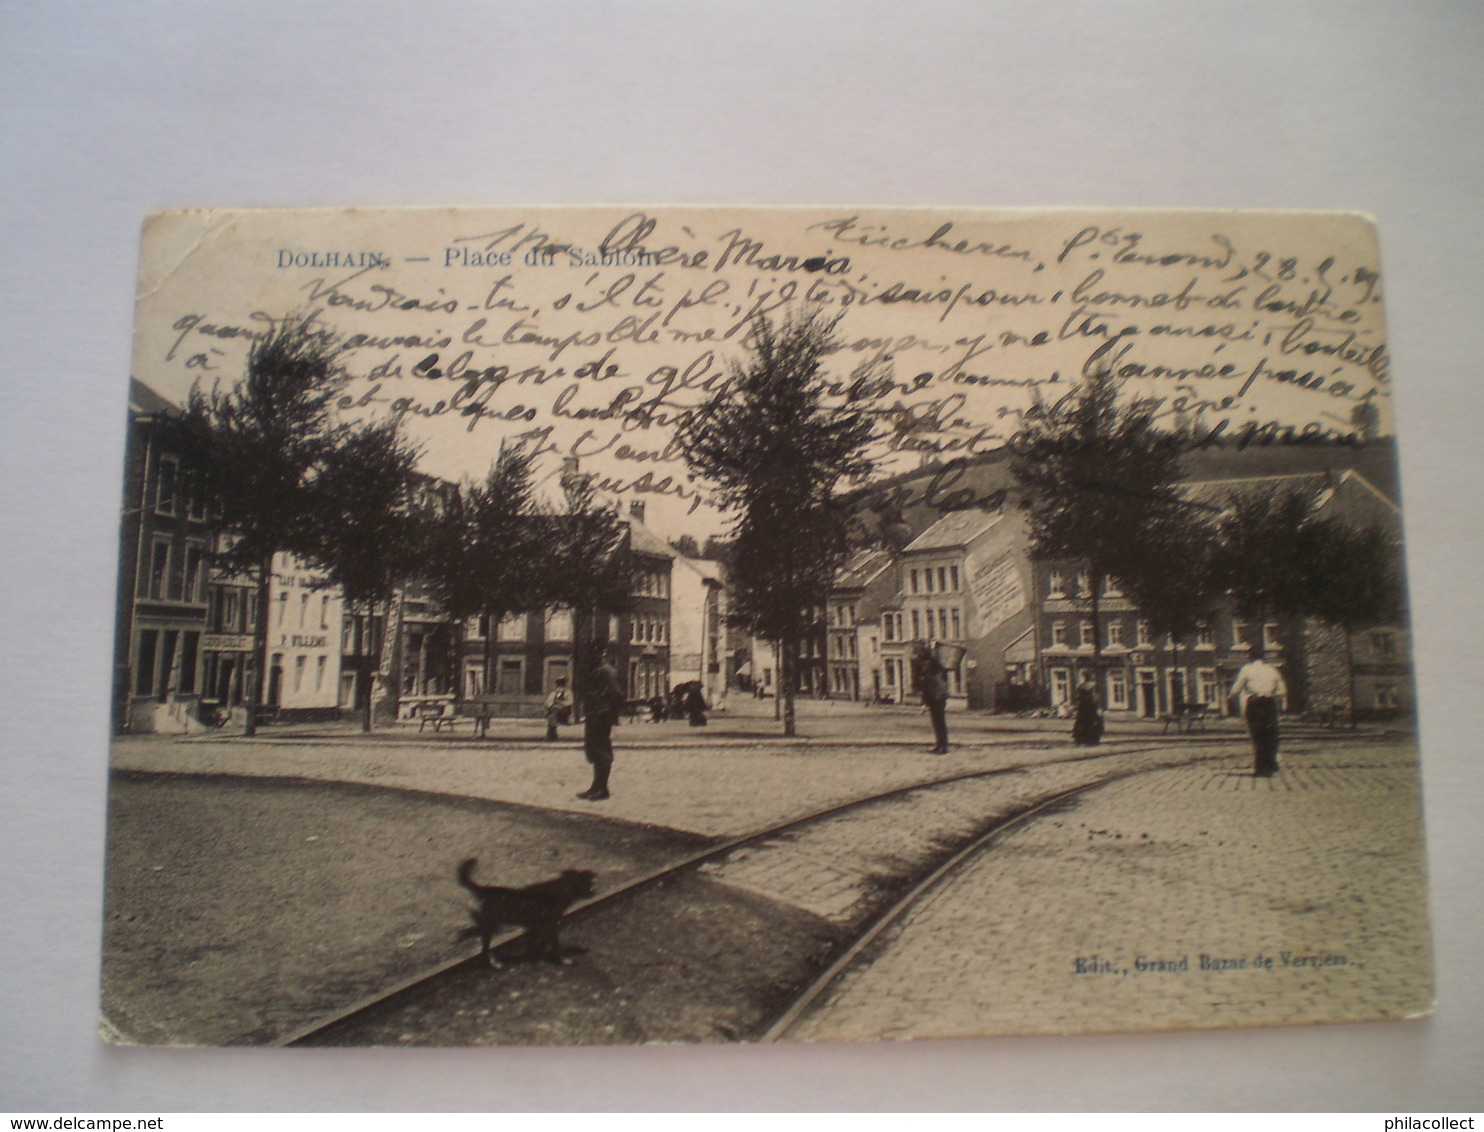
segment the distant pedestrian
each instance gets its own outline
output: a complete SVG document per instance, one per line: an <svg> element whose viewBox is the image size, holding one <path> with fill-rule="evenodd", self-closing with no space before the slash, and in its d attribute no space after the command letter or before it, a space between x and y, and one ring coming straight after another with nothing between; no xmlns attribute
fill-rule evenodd
<svg viewBox="0 0 1484 1132"><path fill-rule="evenodd" d="M617 673L605 648L593 669L588 683L584 727L584 754L593 769L592 785L577 796L586 800L599 801L609 799L609 778L614 757L611 739L611 732L626 704L626 698L619 683Z"/></svg>
<svg viewBox="0 0 1484 1132"><path fill-rule="evenodd" d="M1253 643L1250 653L1251 659L1238 673L1230 692L1230 698L1245 715L1254 750L1254 777L1269 777L1278 772L1279 716L1281 701L1288 691L1280 671L1265 660L1262 645Z"/></svg>
<svg viewBox="0 0 1484 1132"><path fill-rule="evenodd" d="M1072 735L1075 744L1081 746L1094 746L1099 744L1104 730L1104 723L1095 680L1091 672L1084 672L1074 692L1074 723Z"/></svg>
<svg viewBox="0 0 1484 1132"><path fill-rule="evenodd" d="M701 727L706 726L708 722L706 714L707 705L699 682L690 683L685 699L685 705L690 727Z"/></svg>
<svg viewBox="0 0 1484 1132"><path fill-rule="evenodd" d="M933 650L920 642L916 649L913 662L914 673L923 702L930 714L935 736L935 744L930 753L946 754L948 750L948 736L946 720L946 706L948 695L948 683L946 670Z"/></svg>
<svg viewBox="0 0 1484 1132"><path fill-rule="evenodd" d="M558 678L556 686L546 700L544 709L547 726L546 739L553 742L558 738L558 725L570 723L571 717L571 697L566 685L566 680Z"/></svg>

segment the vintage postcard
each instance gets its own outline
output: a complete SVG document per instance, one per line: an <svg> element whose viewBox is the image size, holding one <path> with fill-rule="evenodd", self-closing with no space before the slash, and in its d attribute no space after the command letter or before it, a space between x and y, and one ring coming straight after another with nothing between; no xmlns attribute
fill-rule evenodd
<svg viewBox="0 0 1484 1132"><path fill-rule="evenodd" d="M1432 1011L1434 996L1384 285L1372 222L1336 212L607 207L169 211L144 223L123 479L100 1029L109 1042L151 1045L481 1045L881 1039L1222 1027L1412 1018Z"/></svg>

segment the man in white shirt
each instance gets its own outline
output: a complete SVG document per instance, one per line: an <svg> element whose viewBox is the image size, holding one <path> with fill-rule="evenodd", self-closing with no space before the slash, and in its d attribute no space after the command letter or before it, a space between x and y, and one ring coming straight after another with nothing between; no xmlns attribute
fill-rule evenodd
<svg viewBox="0 0 1484 1132"><path fill-rule="evenodd" d="M1282 676L1277 668L1266 662L1261 645L1255 643L1251 648L1251 660L1239 672L1231 688L1230 697L1240 700L1253 744L1255 760L1254 776L1269 777L1278 771L1277 755L1279 743L1279 708L1287 689Z"/></svg>

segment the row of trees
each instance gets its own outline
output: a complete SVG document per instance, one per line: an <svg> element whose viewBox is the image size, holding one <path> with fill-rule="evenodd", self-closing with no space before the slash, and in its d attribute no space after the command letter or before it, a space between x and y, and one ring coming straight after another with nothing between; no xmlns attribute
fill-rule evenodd
<svg viewBox="0 0 1484 1132"><path fill-rule="evenodd" d="M1316 618L1348 630L1398 617L1402 597L1390 533L1315 514L1313 494L1235 493L1217 502L1191 500L1182 489L1182 462L1191 437L1159 427L1152 405L1120 397L1119 381L1099 372L1053 405L1038 401L1011 443L1011 471L1030 495L1030 531L1035 558L1079 562L1090 582L1083 596L1093 620L1095 664L1101 662L1101 593L1113 579L1148 619L1156 634L1184 643L1224 600L1232 603L1237 616L1260 624ZM837 488L868 475L875 419L867 405L828 401L821 366L836 346L833 322L817 312L794 312L778 325L762 319L754 326L751 357L732 366L731 381L682 428L678 439L693 471L712 485L718 500L734 517L729 563L733 620L778 645L785 734L794 735L793 679L800 644L810 632L860 529Z"/></svg>
<svg viewBox="0 0 1484 1132"><path fill-rule="evenodd" d="M623 522L595 498L590 479L567 473L560 510L536 499L529 453L505 447L485 477L444 491L415 471L420 454L392 420L348 424L335 411L347 381L336 335L300 314L280 321L250 348L244 378L228 389L194 390L179 425L181 448L227 541L220 564L257 585L258 674L266 672L268 596L274 555L287 552L322 570L353 612L383 616L398 585L420 578L453 619L485 618L487 688L493 627L507 615L555 605L573 609L580 625L599 609L620 610L632 592ZM1401 603L1395 556L1387 532L1315 515L1310 496L1235 493L1218 503L1191 500L1180 488L1187 437L1159 428L1152 406L1120 397L1116 379L1096 373L1055 404L1036 403L1012 443L1011 470L1029 493L1033 555L1082 564L1098 662L1102 638L1099 596L1110 578L1134 601L1157 634L1187 640L1221 600L1231 600L1239 617L1259 623L1317 618L1348 630L1393 619ZM690 466L733 520L726 547L731 621L778 645L785 735L795 734L793 686L801 644L812 632L861 529L841 489L869 476L877 419L866 402L831 400L823 371L838 322L809 309L756 324L723 389L683 419L676 439ZM364 679L374 681L381 657L372 655ZM871 388L873 374L857 372L855 388ZM370 729L372 694L366 689L364 728Z"/></svg>
<svg viewBox="0 0 1484 1132"><path fill-rule="evenodd" d="M1296 490L1231 491L1218 501L1192 500L1181 488L1183 459L1191 438L1158 427L1152 404L1119 397L1119 382L1108 373L1096 373L1054 405L1037 402L1012 444L1011 471L1032 496L1030 531L1034 556L1081 562L1089 582L1083 599L1092 620L1095 671L1100 661L1102 636L1100 596L1111 579L1142 613L1156 637L1170 636L1177 650L1227 601L1238 618L1261 625L1274 620L1287 630L1311 618L1345 629L1346 642L1354 628L1397 620L1402 603L1398 556L1390 532L1317 512L1315 493Z"/></svg>
<svg viewBox="0 0 1484 1132"><path fill-rule="evenodd" d="M447 490L416 471L421 453L393 420L350 423L335 412L347 382L339 338L306 314L282 319L249 349L243 378L228 388L195 389L175 427L175 442L222 537L216 564L231 575L251 580L257 589L256 674L267 673L269 592L275 555L289 553L323 573L325 584L338 587L350 612L386 620L395 590L412 578L421 580L454 620L486 619L485 687L491 686L489 642L500 619L552 605L572 608L580 627L597 608L620 609L632 590L624 544L627 530L613 510L599 506L589 479L564 475L561 510L536 499L531 456L519 447L503 448L485 478ZM384 634L370 633L371 652L362 656L363 729L370 730ZM248 711L246 733L254 734L257 713ZM260 702L262 687L248 690L249 705Z"/></svg>

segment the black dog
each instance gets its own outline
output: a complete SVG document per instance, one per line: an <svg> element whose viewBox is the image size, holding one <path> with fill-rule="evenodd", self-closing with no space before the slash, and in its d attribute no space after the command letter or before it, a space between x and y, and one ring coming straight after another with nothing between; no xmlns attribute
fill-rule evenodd
<svg viewBox="0 0 1484 1132"><path fill-rule="evenodd" d="M491 940L504 926L525 928L523 939L526 957L561 962L557 931L561 917L573 903L593 895L595 873L587 870L564 870L558 877L521 888L479 885L471 878L478 859L469 857L457 869L457 881L473 895L477 905L469 909L474 925L472 932L482 940L482 956L491 967L500 966L491 948Z"/></svg>

